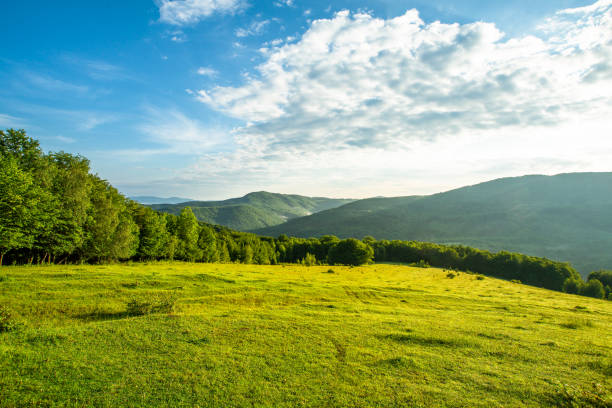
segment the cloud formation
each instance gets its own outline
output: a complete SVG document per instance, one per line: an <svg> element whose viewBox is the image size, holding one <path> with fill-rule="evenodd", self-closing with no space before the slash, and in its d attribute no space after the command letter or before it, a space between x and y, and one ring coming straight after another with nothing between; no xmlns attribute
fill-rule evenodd
<svg viewBox="0 0 612 408"><path fill-rule="evenodd" d="M160 20L165 23L176 25L192 24L197 22L216 13L234 13L245 5L242 0L162 0L159 4Z"/></svg>
<svg viewBox="0 0 612 408"><path fill-rule="evenodd" d="M565 169L593 169L585 157L612 152L612 143L609 138L609 117L612 101L612 0L601 0L590 6L560 11L540 25L537 36L508 38L494 24L482 22L463 24L424 23L415 9L387 20L362 13L339 12L333 18L314 21L298 42L262 49L265 60L241 87L218 86L198 91L198 99L210 107L247 123L234 133L239 149L230 156L224 154L206 157L192 175L213 173L224 179L246 174L255 182L269 180L279 173L289 185L288 172L301 181L318 172L332 186L335 174L349 170L375 183L415 171L424 176L446 171L490 172L490 177L509 172L554 172L565 162ZM592 133L578 141L579 124L586 121ZM424 154L441 156L443 160L423 160ZM414 162L428 169L429 173L415 169Z"/></svg>

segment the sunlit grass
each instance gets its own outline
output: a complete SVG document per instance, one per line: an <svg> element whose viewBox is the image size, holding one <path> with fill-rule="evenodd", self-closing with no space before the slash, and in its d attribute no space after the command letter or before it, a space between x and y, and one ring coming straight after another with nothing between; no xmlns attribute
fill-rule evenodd
<svg viewBox="0 0 612 408"><path fill-rule="evenodd" d="M166 263L95 266L11 267L0 269L0 304L10 311L14 327L0 334L0 406L62 405L77 406L443 406L556 406L573 402L587 406L610 403L612 364L612 303L554 292L460 272L450 279L446 270L389 265L374 265L357 268Z"/></svg>

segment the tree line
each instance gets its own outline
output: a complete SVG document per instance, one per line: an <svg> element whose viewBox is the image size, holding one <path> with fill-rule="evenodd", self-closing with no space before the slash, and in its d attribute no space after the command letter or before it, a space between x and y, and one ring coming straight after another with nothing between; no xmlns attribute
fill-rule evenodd
<svg viewBox="0 0 612 408"><path fill-rule="evenodd" d="M448 246L421 242L376 240L370 236L360 240L351 238L342 240L329 235L318 238L264 237L199 222L190 208L184 208L179 215L161 213L126 198L105 180L90 172L89 161L84 157L63 152L44 153L36 140L27 136L24 130L0 130L0 264L107 262L121 260L180 260L194 262L227 262L263 264L291 263L360 265L372 262L416 263L483 274L545 288L601 298L610 296L612 280L605 271L592 274L586 284L569 264L504 251L496 253L463 246Z"/></svg>

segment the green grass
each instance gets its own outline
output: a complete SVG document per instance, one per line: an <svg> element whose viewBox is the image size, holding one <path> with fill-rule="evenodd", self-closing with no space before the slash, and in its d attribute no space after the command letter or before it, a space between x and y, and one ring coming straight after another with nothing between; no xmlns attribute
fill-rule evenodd
<svg viewBox="0 0 612 408"><path fill-rule="evenodd" d="M98 266L7 267L0 269L0 305L10 312L11 329L0 333L0 406L220 406L306 406L388 407L397 406L486 407L493 406L610 406L612 383L612 303L461 273L449 280L447 270L390 265L358 267L322 267L156 263Z"/></svg>

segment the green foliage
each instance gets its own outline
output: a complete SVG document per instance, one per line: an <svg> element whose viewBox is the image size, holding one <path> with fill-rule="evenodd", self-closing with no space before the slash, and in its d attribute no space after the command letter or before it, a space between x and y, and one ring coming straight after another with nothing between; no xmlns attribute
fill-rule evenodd
<svg viewBox="0 0 612 408"><path fill-rule="evenodd" d="M606 270L601 270L599 271L593 272L589 275L587 280L596 279L600 281L604 286L611 286L612 288L612 271Z"/></svg>
<svg viewBox="0 0 612 408"><path fill-rule="evenodd" d="M605 291L603 285L599 280L595 279L591 279L585 283L582 287L580 291L581 295L595 298L600 299L604 299L605 295Z"/></svg>
<svg viewBox="0 0 612 408"><path fill-rule="evenodd" d="M317 264L317 260L315 256L313 254L307 253L305 257L302 259L300 263L305 266L313 266Z"/></svg>
<svg viewBox="0 0 612 408"><path fill-rule="evenodd" d="M374 255L373 249L368 245L356 239L350 238L336 243L329 251L328 259L330 264L349 265L353 265L355 266L365 264L371 262Z"/></svg>
<svg viewBox="0 0 612 408"><path fill-rule="evenodd" d="M580 294L584 285L584 283L580 279L573 277L571 277L566 279L564 283L562 288L563 292L571 294Z"/></svg>
<svg viewBox="0 0 612 408"><path fill-rule="evenodd" d="M178 244L175 258L194 262L202 257L202 251L198 245L199 233L199 224L190 207L186 207L182 209L177 221L176 233L178 240Z"/></svg>

